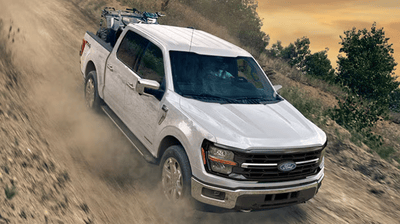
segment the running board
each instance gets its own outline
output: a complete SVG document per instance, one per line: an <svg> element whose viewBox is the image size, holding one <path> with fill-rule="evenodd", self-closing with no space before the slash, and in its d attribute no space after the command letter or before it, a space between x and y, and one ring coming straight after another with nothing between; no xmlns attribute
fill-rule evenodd
<svg viewBox="0 0 400 224"><path fill-rule="evenodd" d="M118 117L107 105L102 105L101 107L102 109L106 114L120 130L127 138L131 143L144 158L147 162L154 164L156 164L157 160L149 151L140 141L128 128Z"/></svg>

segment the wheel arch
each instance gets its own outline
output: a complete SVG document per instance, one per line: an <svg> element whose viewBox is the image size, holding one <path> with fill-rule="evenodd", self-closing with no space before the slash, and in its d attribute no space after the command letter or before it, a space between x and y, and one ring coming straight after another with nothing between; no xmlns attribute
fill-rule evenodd
<svg viewBox="0 0 400 224"><path fill-rule="evenodd" d="M177 145L181 146L184 150L186 154L187 154L184 146L179 139L174 136L170 135L167 135L162 139L158 148L157 159L157 163L161 162L161 159L164 153L170 146Z"/></svg>
<svg viewBox="0 0 400 224"><path fill-rule="evenodd" d="M86 66L85 73L85 80L87 77L88 73L92 71L96 71L96 67L93 61L90 60L87 64Z"/></svg>

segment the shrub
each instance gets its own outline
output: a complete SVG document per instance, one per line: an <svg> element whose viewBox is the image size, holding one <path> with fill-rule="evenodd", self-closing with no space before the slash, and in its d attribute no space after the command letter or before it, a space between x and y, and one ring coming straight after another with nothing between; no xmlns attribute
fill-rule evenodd
<svg viewBox="0 0 400 224"><path fill-rule="evenodd" d="M7 184L5 188L4 187L6 197L9 201L10 200L15 196L17 192L16 191L16 187L13 185L10 189Z"/></svg>
<svg viewBox="0 0 400 224"><path fill-rule="evenodd" d="M338 106L335 106L331 111L331 115L332 119L336 121L340 125L345 127L349 129L354 129L357 131L362 131L369 128L369 129L373 127L379 119L380 115L384 114L384 108L377 104L373 101L364 99L357 95L353 94L349 94L343 99L337 98L338 102Z"/></svg>
<svg viewBox="0 0 400 224"><path fill-rule="evenodd" d="M338 106L336 106L328 112L332 119L336 121L340 125L344 127L350 131L352 135L350 140L360 146L362 142L375 151L383 158L387 158L392 152L391 147L389 146L382 147L383 143L383 138L379 135L373 133L372 129L380 118L379 116L385 113L382 107L374 101L366 99L364 99L358 95L349 93L344 99L338 99Z"/></svg>

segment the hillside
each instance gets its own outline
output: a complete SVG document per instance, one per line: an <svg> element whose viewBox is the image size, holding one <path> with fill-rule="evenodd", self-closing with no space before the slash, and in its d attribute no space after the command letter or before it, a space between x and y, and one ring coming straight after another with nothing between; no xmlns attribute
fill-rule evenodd
<svg viewBox="0 0 400 224"><path fill-rule="evenodd" d="M0 223L203 223L397 223L400 218L400 173L395 162L387 162L364 146L360 147L350 141L350 133L329 119L318 121L317 111L310 110L310 120L314 116L318 123L328 134L329 140L326 163L326 176L319 194L307 203L285 208L247 213L229 212L220 214L195 211L189 207L173 210L162 199L156 188L158 181L151 177L155 167L148 164L131 147L129 143L109 119L102 115L97 115L86 109L83 100L83 87L78 54L83 35L88 30L93 32L97 29L101 7L106 3L96 0L84 1L40 0L0 0L0 7L5 11L1 16L0 53L0 120L2 124L0 134ZM314 107L313 101L306 104L311 99L319 99L319 106L332 107L335 103L335 97L329 89L297 76L280 62L261 57L258 61L271 69L270 78L276 84L281 84L288 94L292 93L304 99L304 107ZM183 26L194 26L240 45L239 39L230 36L229 31L192 9L175 1L170 1L165 23ZM399 125L383 120L379 125L382 135L385 129L390 135L384 135L389 142L400 134ZM140 7L144 8L148 3L151 11L160 6L160 1L142 1ZM120 3L113 1L109 6L123 8ZM10 198L9 192L17 192Z"/></svg>

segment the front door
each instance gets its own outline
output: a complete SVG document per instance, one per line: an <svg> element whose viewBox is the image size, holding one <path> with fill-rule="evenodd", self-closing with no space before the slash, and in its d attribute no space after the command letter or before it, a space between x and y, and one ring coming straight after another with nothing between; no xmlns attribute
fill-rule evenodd
<svg viewBox="0 0 400 224"><path fill-rule="evenodd" d="M163 55L161 49L153 43L149 42L144 53L139 59L137 63L137 71L136 73L140 79L145 79L157 81L160 85L160 90L146 89L144 94L140 95L134 89L130 89L126 92L125 101L125 107L124 109L126 114L130 114L130 120L127 126L132 130L140 127L138 132L140 136L136 136L141 140L143 139L142 143L150 149L151 149L155 136L156 129L158 125L158 121L161 113L161 100L165 91L165 83L164 66ZM137 76L131 76L131 82L137 83Z"/></svg>

